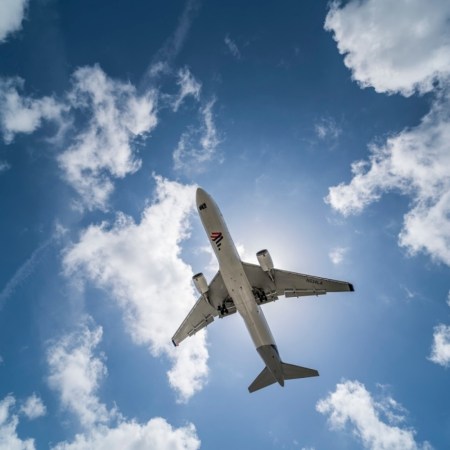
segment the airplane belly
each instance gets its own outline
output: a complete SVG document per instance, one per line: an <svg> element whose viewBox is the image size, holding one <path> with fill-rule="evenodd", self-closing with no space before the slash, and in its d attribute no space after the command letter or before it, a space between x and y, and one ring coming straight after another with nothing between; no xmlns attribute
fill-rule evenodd
<svg viewBox="0 0 450 450"><path fill-rule="evenodd" d="M197 203L203 225L208 236L219 263L220 271L224 283L235 305L237 310L242 317L249 332L256 348L264 346L274 346L275 343L263 312L255 300L252 288L244 271L241 260L221 213L219 209L211 197L202 190L197 189Z"/></svg>
<svg viewBox="0 0 450 450"><path fill-rule="evenodd" d="M258 305L257 306L258 310L249 314L245 313L244 314L239 311L242 316L256 348L268 345L275 345L275 342L271 332L264 315L262 311Z"/></svg>
<svg viewBox="0 0 450 450"><path fill-rule="evenodd" d="M261 308L256 302L250 285L243 271L233 276L224 277L224 281L238 312L242 317L256 348L266 345L275 345L275 342L265 317Z"/></svg>

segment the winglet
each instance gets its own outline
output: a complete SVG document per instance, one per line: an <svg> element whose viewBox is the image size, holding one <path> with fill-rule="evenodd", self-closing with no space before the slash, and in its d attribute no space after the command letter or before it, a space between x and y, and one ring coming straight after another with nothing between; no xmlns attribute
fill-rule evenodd
<svg viewBox="0 0 450 450"><path fill-rule="evenodd" d="M354 287L352 283L348 283L349 291L354 292Z"/></svg>
<svg viewBox="0 0 450 450"><path fill-rule="evenodd" d="M174 340L173 338L172 341L172 342L175 347L179 346L178 345Z"/></svg>

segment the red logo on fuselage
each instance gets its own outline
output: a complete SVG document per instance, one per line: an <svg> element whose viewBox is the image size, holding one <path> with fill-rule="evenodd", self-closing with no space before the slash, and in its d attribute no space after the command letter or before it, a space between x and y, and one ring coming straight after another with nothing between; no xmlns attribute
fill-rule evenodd
<svg viewBox="0 0 450 450"><path fill-rule="evenodd" d="M219 250L220 250L221 242L223 238L222 232L212 232L211 235L211 239L216 245L218 249Z"/></svg>

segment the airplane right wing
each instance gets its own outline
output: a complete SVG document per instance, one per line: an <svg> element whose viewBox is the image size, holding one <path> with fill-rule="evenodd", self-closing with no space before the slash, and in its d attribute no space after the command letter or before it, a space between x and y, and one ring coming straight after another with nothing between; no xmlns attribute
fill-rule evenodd
<svg viewBox="0 0 450 450"><path fill-rule="evenodd" d="M200 297L172 338L172 342L176 346L187 337L191 336L214 321L214 317L218 316L221 318L236 312L236 308L223 282L222 277L219 270L209 285L207 294Z"/></svg>
<svg viewBox="0 0 450 450"><path fill-rule="evenodd" d="M353 285L345 281L341 281L276 269L272 270L272 279L262 269L259 265L243 263L244 270L250 283L254 290L258 304L269 302L275 300L280 296L291 297L296 297L318 295L322 295L328 292L337 292L354 291Z"/></svg>

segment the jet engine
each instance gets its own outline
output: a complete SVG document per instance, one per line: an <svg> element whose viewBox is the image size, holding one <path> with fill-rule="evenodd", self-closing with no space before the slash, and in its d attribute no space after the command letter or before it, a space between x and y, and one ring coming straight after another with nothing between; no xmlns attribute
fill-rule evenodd
<svg viewBox="0 0 450 450"><path fill-rule="evenodd" d="M263 271L271 275L272 271L274 267L272 259L268 250L266 249L259 251L256 255L259 263Z"/></svg>
<svg viewBox="0 0 450 450"><path fill-rule="evenodd" d="M196 288L200 295L205 295L208 291L208 284L205 277L204 277L203 273L199 273L193 276L193 281Z"/></svg>

